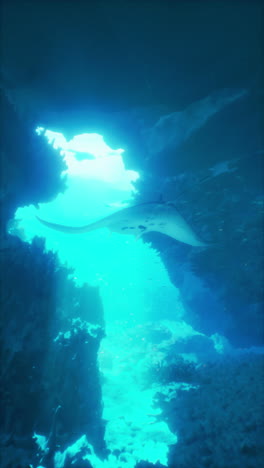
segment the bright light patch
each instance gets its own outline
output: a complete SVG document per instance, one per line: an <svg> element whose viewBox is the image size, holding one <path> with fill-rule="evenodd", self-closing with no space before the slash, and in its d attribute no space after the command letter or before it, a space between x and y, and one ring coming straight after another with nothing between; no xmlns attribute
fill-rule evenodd
<svg viewBox="0 0 264 468"><path fill-rule="evenodd" d="M45 131L44 127L37 127L36 130L35 130L38 135L40 135Z"/></svg>
<svg viewBox="0 0 264 468"><path fill-rule="evenodd" d="M33 438L34 439L35 439L37 444L39 448L42 452L46 452L46 451L48 447L48 439L44 436L34 433Z"/></svg>
<svg viewBox="0 0 264 468"><path fill-rule="evenodd" d="M92 155L96 158L103 157L113 154L113 155L117 154L121 154L125 151L123 149L119 149L115 150L111 149L105 142L103 136L94 133L90 134L84 133L86 134L77 135L71 140L67 144L67 148L64 148L70 150L77 152L87 153Z"/></svg>
<svg viewBox="0 0 264 468"><path fill-rule="evenodd" d="M133 184L140 176L137 172L130 170L126 170L124 164L122 156L125 150L121 149L114 150L106 144L102 136L94 133L90 134L84 134L78 135L68 142L61 133L38 127L36 131L39 135L44 134L48 141L55 149L60 149L60 152L67 166L67 170L63 173L72 176L82 177L84 179L94 179L101 180L115 184L116 187L122 187L123 190L135 191ZM87 159L78 160L76 156L79 153L87 153Z"/></svg>
<svg viewBox="0 0 264 468"><path fill-rule="evenodd" d="M49 144L52 144L55 149L60 148L65 151L70 151L84 153L91 155L95 158L104 157L111 155L121 155L124 151L123 149L119 149L115 150L113 149L105 143L103 136L95 133L87 133L78 135L69 141L67 141L62 133L56 132L50 130L46 130L42 127L38 127L36 131L38 135L44 134L48 140Z"/></svg>

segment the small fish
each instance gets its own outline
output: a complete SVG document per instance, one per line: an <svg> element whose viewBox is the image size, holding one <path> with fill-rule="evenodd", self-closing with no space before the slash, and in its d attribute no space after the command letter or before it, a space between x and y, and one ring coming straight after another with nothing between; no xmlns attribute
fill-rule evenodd
<svg viewBox="0 0 264 468"><path fill-rule="evenodd" d="M62 225L46 221L37 216L37 218L43 225L62 232L75 234L89 232L98 229L107 228L111 231L124 234L133 234L138 238L149 232L158 232L168 236L178 241L194 246L209 246L199 239L184 219L178 212L173 203L150 202L140 204L125 208L107 216L95 222L78 227Z"/></svg>

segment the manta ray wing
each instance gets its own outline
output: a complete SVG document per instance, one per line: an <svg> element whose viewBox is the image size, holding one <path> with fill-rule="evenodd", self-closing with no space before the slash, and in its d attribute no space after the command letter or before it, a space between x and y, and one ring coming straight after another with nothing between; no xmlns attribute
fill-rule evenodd
<svg viewBox="0 0 264 468"><path fill-rule="evenodd" d="M147 232L157 232L170 237L178 241L194 246L207 246L207 244L201 241L192 230L185 220L178 212L174 204L170 203L157 203L149 202L127 207L97 221L90 224L77 227L63 225L46 221L38 216L35 217L45 226L58 231L66 233L75 234L83 233L102 228L107 228L117 233L135 235L137 239Z"/></svg>
<svg viewBox="0 0 264 468"><path fill-rule="evenodd" d="M87 232L92 229L91 228L90 225L80 226L81 227L67 226L63 225L46 221L47 220L44 220L38 216L35 217L38 219L39 223L40 222L47 227L48 227L55 230L66 233L77 234Z"/></svg>

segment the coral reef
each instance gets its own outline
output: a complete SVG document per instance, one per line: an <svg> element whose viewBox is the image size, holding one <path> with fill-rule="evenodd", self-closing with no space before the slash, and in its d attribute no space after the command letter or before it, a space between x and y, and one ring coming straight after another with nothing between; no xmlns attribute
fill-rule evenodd
<svg viewBox="0 0 264 468"><path fill-rule="evenodd" d="M18 239L10 236L0 251L1 292L1 410L1 451L2 455L1 468L17 466L23 462L37 463L42 459L48 464L58 446L62 448L67 446L80 435L86 434L96 450L100 451L104 450L103 435L104 427L100 419L101 405L101 394L97 364L97 352L103 333L102 311L96 290L87 286L76 288L72 280L68 279L69 271L58 266L55 255L44 253L44 242L36 238L31 245L25 244ZM48 443L48 449L43 454L32 439L34 433L46 436Z"/></svg>
<svg viewBox="0 0 264 468"><path fill-rule="evenodd" d="M175 398L166 400L165 396L161 396L164 413L168 419L171 430L178 434L178 442L171 450L169 468L185 468L189 467L200 468L210 467L219 468L254 468L262 465L264 454L263 444L264 414L263 384L264 380L264 356L251 353L242 354L237 353L228 355L214 362L201 364L195 366L181 361L179 370L177 363L174 369L167 369L167 381L169 381L180 373L180 377L194 385L187 392L184 388L177 390ZM163 372L163 381L166 379Z"/></svg>
<svg viewBox="0 0 264 468"><path fill-rule="evenodd" d="M189 310L190 323L201 332L208 334L218 332L228 337L233 345L240 346L263 345L264 341L263 313L264 301L263 293L264 271L263 219L264 209L263 186L263 153L234 159L211 169L187 173L168 181L168 193L171 187L173 197L180 212L196 230L202 239L212 243L209 249L192 249L187 246L180 246L176 243L148 235L153 245L161 251L162 258L170 274L171 280L180 289L185 306ZM175 186L177 186L176 197L173 191Z"/></svg>

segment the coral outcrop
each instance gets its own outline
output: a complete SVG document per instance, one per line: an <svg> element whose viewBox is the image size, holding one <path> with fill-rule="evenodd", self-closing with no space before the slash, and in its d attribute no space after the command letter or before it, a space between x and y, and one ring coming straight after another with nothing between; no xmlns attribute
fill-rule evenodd
<svg viewBox="0 0 264 468"><path fill-rule="evenodd" d="M181 375L182 381L186 380L192 387L177 390L175 398L166 401L163 396L163 410L167 417L172 431L178 434L178 442L171 450L169 468L185 468L189 467L200 468L210 467L219 468L254 468L262 465L264 454L263 446L264 414L263 386L264 376L264 356L251 353L226 355L212 363L201 363L197 366L179 361L179 371L176 364L174 369L163 370L163 381L177 375Z"/></svg>

